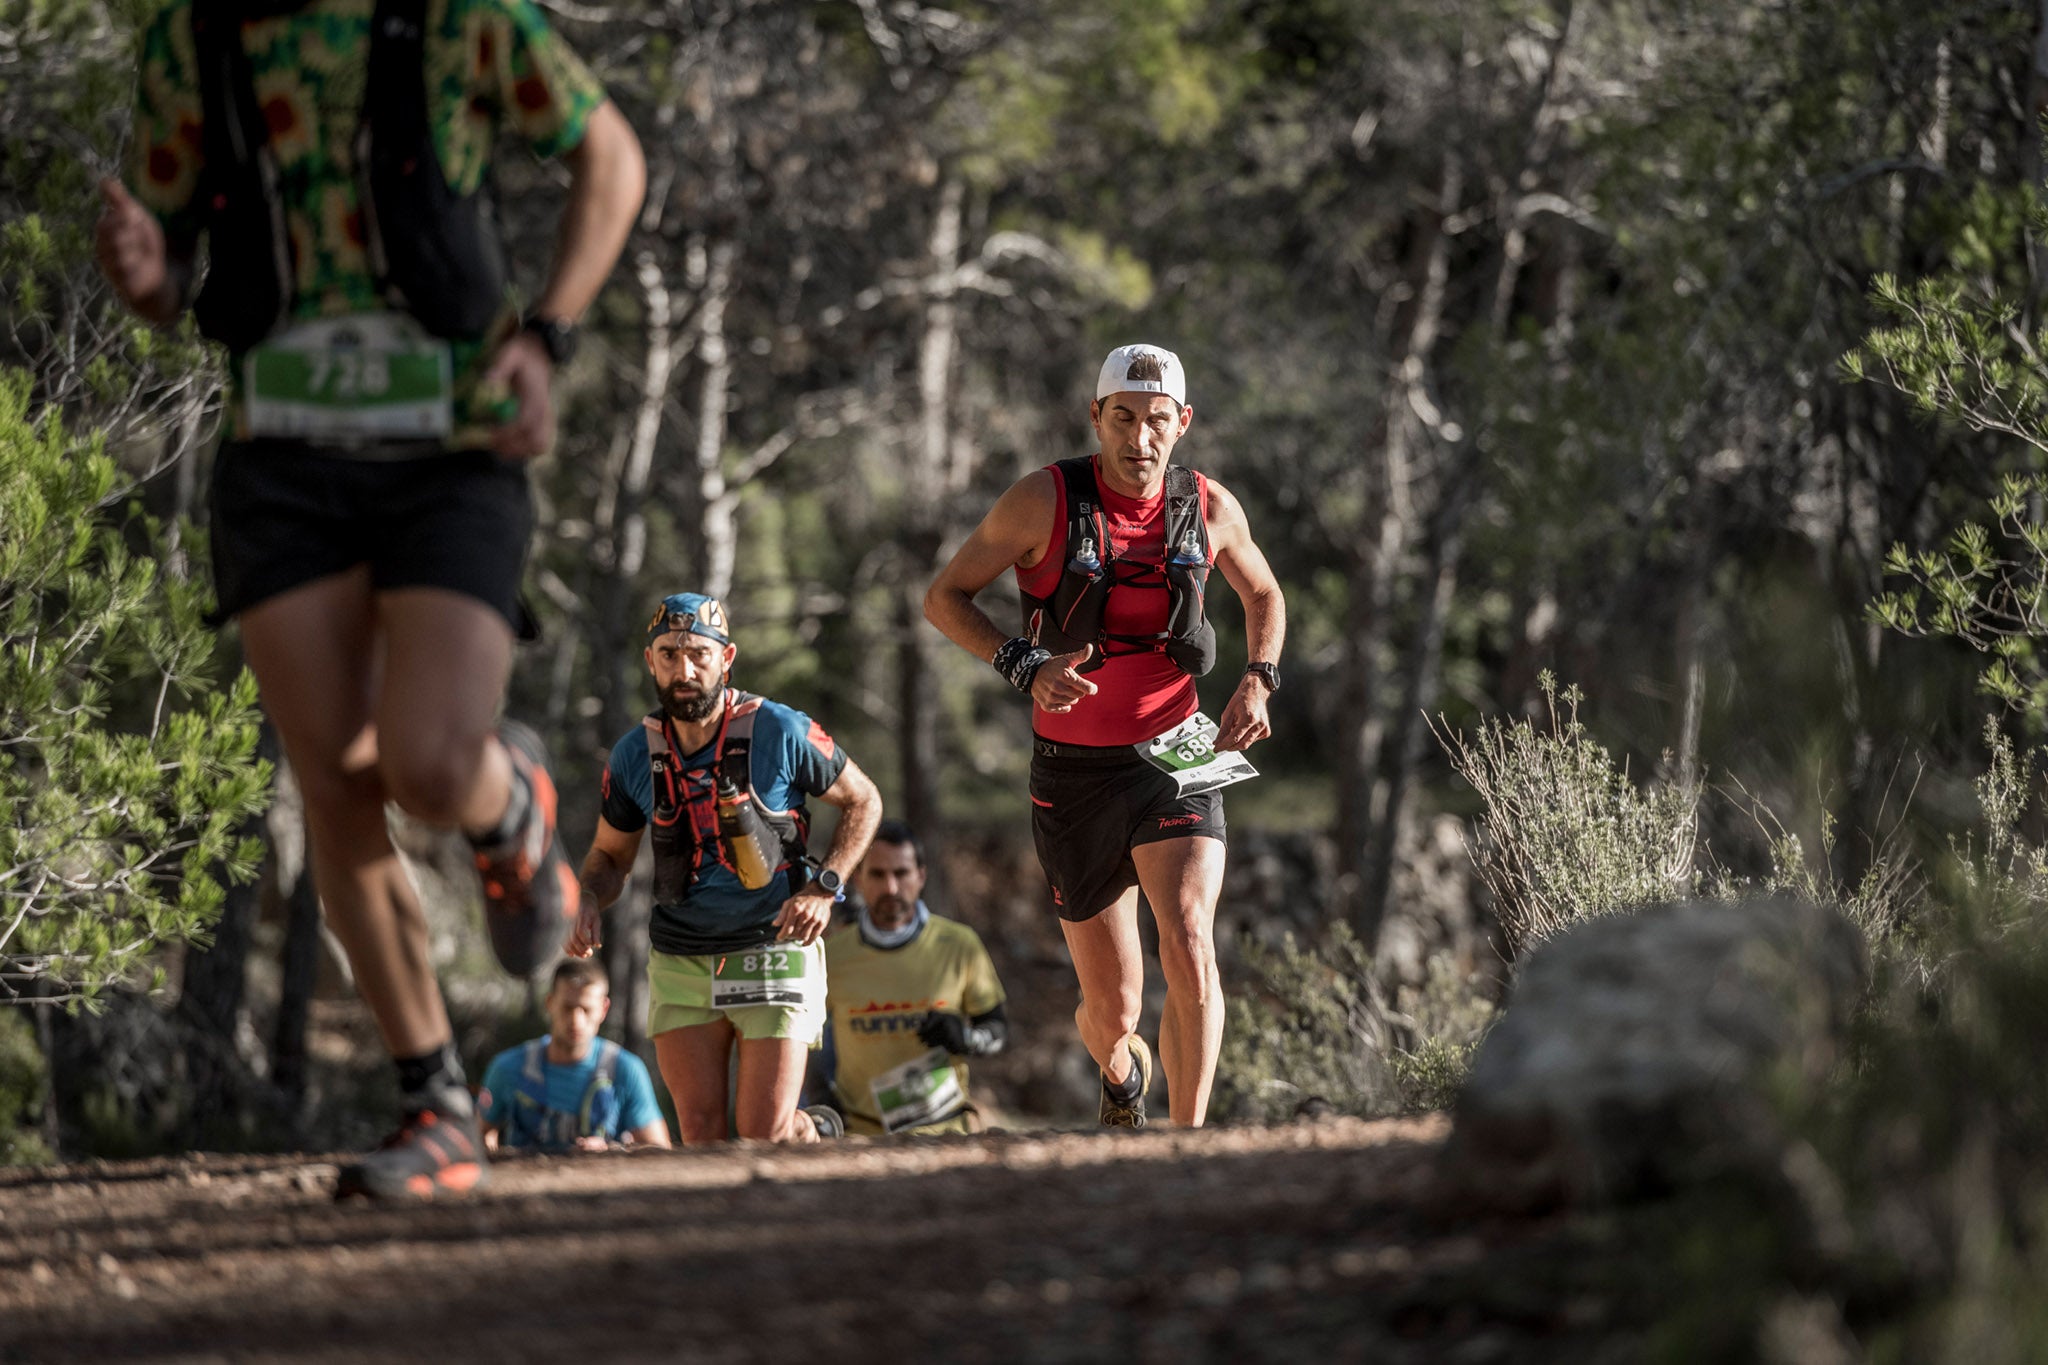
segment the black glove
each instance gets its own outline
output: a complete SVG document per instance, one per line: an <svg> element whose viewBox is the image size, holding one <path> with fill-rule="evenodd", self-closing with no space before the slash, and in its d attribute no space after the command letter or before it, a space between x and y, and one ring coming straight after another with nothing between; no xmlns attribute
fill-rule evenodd
<svg viewBox="0 0 2048 1365"><path fill-rule="evenodd" d="M927 1046L941 1048L952 1054L962 1056L986 1056L1000 1048L992 1028L971 1026L961 1015L943 1011L928 1012L917 1030L918 1039Z"/></svg>

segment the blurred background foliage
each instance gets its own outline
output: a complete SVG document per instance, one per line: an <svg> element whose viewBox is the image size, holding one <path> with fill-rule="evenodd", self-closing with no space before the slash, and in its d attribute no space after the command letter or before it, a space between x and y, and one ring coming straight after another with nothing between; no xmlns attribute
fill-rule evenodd
<svg viewBox="0 0 2048 1365"><path fill-rule="evenodd" d="M1088 448L1087 387L1104 349L1143 337L1184 356L1197 420L1182 456L1236 491L1288 594L1291 634L1261 779L1232 793L1233 870L1219 917L1239 1012L1219 1100L1245 1114L1289 1111L1272 1073L1314 1069L1325 1100L1377 1112L1442 1103L1520 948L1462 845L1482 801L1431 734L1551 737L1546 672L1584 699L1573 738L1649 794L1694 792L1707 879L1785 882L1791 847L1811 887L1944 884L1959 839L1981 838L1985 715L2019 731L2040 708L2030 631L1943 631L1909 593L1991 561L2024 589L2038 530L2040 441L2041 8L1941 0L1379 0L1105 0L1101 4L665 1L541 6L598 71L648 149L650 199L560 389L561 444L536 470L541 512L528 584L543 638L523 654L509 702L554 744L572 848L593 828L599 764L649 699L633 631L657 597L688 586L727 597L742 645L738 681L818 715L934 848L934 902L990 935L1021 1015L1018 1053L987 1069L1001 1105L1044 1118L1081 1115L1089 1089L1066 1029L1072 991L1023 832L1028 716L1001 682L922 623L922 589L999 490L1035 466ZM120 164L135 37L148 0L0 0L0 357L39 423L100 441L180 555L201 542L219 363L188 329L161 336L120 317L89 263L95 177ZM258 881L228 894L209 947L160 954L169 985L93 1017L33 1012L56 1084L20 1109L48 1149L82 1154L118 1110L137 1145L193 1143L210 1113L213 1142L343 1141L363 1080L345 1065L363 1031L309 901L288 771L251 834L268 850ZM478 1053L532 1025L530 991L483 974L459 861L415 840L467 1049ZM563 174L507 151L500 170L505 223L529 295L550 249ZM125 1008L177 1063L151 1083L98 1063ZM619 954L614 1020L637 1029L638 964ZM1235 601L1212 598L1229 662L1243 640ZM629 895L606 942L629 945L645 904ZM1213 710L1235 682L1228 663L1201 687ZM2009 669L1988 695L1974 644ZM225 687L236 671L231 631L211 676ZM232 1102L171 1102L203 1084ZM1014 620L1012 584L983 603Z"/></svg>

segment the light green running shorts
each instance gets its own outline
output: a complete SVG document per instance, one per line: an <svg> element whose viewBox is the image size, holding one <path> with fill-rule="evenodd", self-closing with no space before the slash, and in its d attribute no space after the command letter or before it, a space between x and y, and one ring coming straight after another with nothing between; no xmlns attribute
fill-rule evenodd
<svg viewBox="0 0 2048 1365"><path fill-rule="evenodd" d="M683 956L651 951L649 973L650 996L649 1035L710 1023L722 1016L730 1020L741 1039L792 1039L814 1048L820 1045L825 1017L826 971L822 942L805 947L779 943L742 951Z"/></svg>

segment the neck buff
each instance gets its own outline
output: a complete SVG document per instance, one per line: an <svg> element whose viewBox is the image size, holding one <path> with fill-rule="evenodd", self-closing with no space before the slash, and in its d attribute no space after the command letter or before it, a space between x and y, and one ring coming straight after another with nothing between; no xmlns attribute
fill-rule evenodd
<svg viewBox="0 0 2048 1365"><path fill-rule="evenodd" d="M862 905L858 917L859 934L865 943L880 950L894 950L907 945L923 930L929 919L929 910L921 899L917 903L914 916L902 927L889 931L880 930L874 923L867 905Z"/></svg>

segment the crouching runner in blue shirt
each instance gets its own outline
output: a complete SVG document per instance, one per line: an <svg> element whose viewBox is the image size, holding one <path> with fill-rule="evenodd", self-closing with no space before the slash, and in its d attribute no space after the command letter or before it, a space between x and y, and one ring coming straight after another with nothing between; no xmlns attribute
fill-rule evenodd
<svg viewBox="0 0 2048 1365"><path fill-rule="evenodd" d="M609 984L602 966L589 959L568 959L557 965L545 1004L552 1032L500 1053L488 1066L478 1104L488 1149L601 1150L628 1139L637 1145L666 1148L671 1143L645 1063L616 1043L598 1037L598 1029L609 1010Z"/></svg>
<svg viewBox="0 0 2048 1365"><path fill-rule="evenodd" d="M848 878L880 822L881 802L873 784L816 722L789 707L727 686L737 652L722 602L687 591L664 598L647 627L644 657L662 705L615 745L603 779L601 817L580 877L584 898L566 951L581 958L600 946L600 911L618 898L646 831L652 829L654 861L648 1026L686 1145L727 1138L728 1079L735 1042L738 1052L735 1121L739 1137L802 1142L841 1135L841 1116L826 1106L798 1109L808 1051L819 1044L825 1017L825 965L820 940ZM804 850L808 832L805 796L817 796L842 811L827 853L814 876Z"/></svg>

